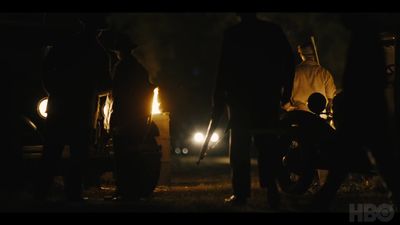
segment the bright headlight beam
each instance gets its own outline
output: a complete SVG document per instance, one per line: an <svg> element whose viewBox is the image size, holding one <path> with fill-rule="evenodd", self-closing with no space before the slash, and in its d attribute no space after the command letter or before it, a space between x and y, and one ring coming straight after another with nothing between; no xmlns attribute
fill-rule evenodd
<svg viewBox="0 0 400 225"><path fill-rule="evenodd" d="M47 111L46 113L47 109L48 99L46 96L45 98L41 99L38 104L37 110L39 114L42 118L46 118L47 116Z"/></svg>
<svg viewBox="0 0 400 225"><path fill-rule="evenodd" d="M194 141L198 143L200 143L204 142L204 135L202 133L198 132L196 133L195 133L194 137Z"/></svg>
<svg viewBox="0 0 400 225"><path fill-rule="evenodd" d="M210 141L215 143L216 142L219 140L219 135L217 133L213 133L213 135L211 137Z"/></svg>

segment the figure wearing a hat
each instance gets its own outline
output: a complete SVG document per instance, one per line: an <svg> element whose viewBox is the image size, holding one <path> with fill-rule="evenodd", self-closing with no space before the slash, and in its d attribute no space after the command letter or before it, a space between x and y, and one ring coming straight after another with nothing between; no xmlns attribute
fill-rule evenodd
<svg viewBox="0 0 400 225"><path fill-rule="evenodd" d="M296 66L296 70L292 92L291 103L294 105L290 106L286 105L285 109L289 110L297 109L306 111L310 111L307 105L307 101L310 95L315 92L321 93L326 98L328 103L326 108L327 112L331 112L332 102L336 92L336 87L332 76L330 72L322 66L318 64L314 50L314 49L311 43L306 43L298 46L298 52L302 59L302 63Z"/></svg>
<svg viewBox="0 0 400 225"><path fill-rule="evenodd" d="M139 117L146 118L151 112L151 100L154 88L149 79L149 75L145 67L133 56L132 51L138 46L132 42L129 36L125 34L118 34L115 36L115 40L110 50L115 53L118 60L113 67L112 74L113 81L112 94L114 102L113 105L113 117L112 122L118 127L129 124Z"/></svg>
<svg viewBox="0 0 400 225"><path fill-rule="evenodd" d="M145 68L134 56L132 52L137 46L128 35L119 33L113 35L113 40L109 49L116 54L118 61L116 62L112 71L113 83L112 87L113 107L113 112L111 116L111 128L113 135L113 140L116 163L116 179L118 196L125 199L134 198L135 194L130 189L137 181L131 179L129 169L132 162L130 161L129 152L143 141L148 124L148 118L151 113L151 106L154 87L149 80L149 74Z"/></svg>

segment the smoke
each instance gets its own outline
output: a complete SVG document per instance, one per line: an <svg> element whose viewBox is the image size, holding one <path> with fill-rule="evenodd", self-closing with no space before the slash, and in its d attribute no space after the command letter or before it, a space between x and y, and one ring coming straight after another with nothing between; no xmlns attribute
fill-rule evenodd
<svg viewBox="0 0 400 225"><path fill-rule="evenodd" d="M223 32L227 27L237 22L237 18L234 13L129 13L125 14L112 14L108 19L111 28L129 34L134 42L140 46L134 51L135 56L146 68L150 75L150 80L155 84L160 86L162 104L166 107L168 111L178 108L182 105L199 104L198 110L208 110L211 103L211 96L216 76L222 40Z"/></svg>
<svg viewBox="0 0 400 225"><path fill-rule="evenodd" d="M109 18L109 22L114 29L128 33L139 46L135 51L135 55L148 70L152 79L156 82L166 82L167 78L172 78L181 77L183 74L177 74L184 67L186 62L198 58L198 46L212 45L219 50L217 46L219 43L210 43L214 41L219 42L223 30L227 24L229 19L230 14L210 14L204 13L192 14L178 13L180 14L166 13L130 13L128 14L112 14ZM206 49L209 51L214 51L214 49ZM184 60L179 62L179 67L177 60Z"/></svg>

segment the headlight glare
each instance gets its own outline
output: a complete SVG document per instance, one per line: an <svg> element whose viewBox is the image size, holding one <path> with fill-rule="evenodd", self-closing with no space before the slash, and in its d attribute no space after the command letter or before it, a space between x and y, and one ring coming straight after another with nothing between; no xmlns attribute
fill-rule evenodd
<svg viewBox="0 0 400 225"><path fill-rule="evenodd" d="M46 98L42 98L38 103L37 108L38 113L40 117L45 119L47 116L47 111L48 97L44 97Z"/></svg>

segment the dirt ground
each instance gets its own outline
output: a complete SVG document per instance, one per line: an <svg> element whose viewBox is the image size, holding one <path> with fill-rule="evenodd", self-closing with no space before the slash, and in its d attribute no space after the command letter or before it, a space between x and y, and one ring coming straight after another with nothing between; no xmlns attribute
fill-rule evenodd
<svg viewBox="0 0 400 225"><path fill-rule="evenodd" d="M214 157L206 158L199 166L195 164L196 157L173 157L171 163L172 170L169 184L157 186L151 197L134 202L118 201L112 200L112 196L115 190L115 184L111 172L103 173L98 180L98 183L87 187L84 193L86 200L81 203L68 203L64 201L62 178L57 176L51 196L51 201L37 205L29 193L23 193L13 200L11 204L4 208L4 212L57 212L266 212L276 212L268 208L266 200L266 191L259 187L257 175L256 161L252 160L252 195L246 206L234 207L225 205L223 200L231 194L229 161L227 157ZM360 174L351 174L337 193L337 197L330 211L348 213L350 203L372 203L376 204L391 203L388 197L388 192L379 176L367 176ZM309 205L318 186L314 184L305 195L299 196L281 194L282 203L281 212L310 212Z"/></svg>

